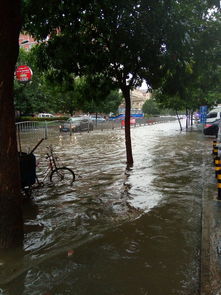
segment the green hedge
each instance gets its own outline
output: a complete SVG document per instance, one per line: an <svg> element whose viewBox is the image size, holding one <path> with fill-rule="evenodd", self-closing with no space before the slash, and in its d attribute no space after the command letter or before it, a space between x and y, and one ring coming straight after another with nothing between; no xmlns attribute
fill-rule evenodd
<svg viewBox="0 0 221 295"><path fill-rule="evenodd" d="M37 117L26 116L22 116L18 118L17 117L16 122L31 121L61 121L66 120L70 117L58 117L46 118L48 117L43 118Z"/></svg>

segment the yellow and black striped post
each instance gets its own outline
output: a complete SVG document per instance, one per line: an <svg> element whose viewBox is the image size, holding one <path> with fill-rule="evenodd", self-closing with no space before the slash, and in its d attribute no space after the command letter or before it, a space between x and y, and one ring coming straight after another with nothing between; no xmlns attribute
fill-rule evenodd
<svg viewBox="0 0 221 295"><path fill-rule="evenodd" d="M217 179L218 171L221 170L221 161L220 157L216 156L215 156L214 160L215 170L215 176Z"/></svg>
<svg viewBox="0 0 221 295"><path fill-rule="evenodd" d="M213 150L212 154L215 156L218 156L218 149L217 142L215 139L213 142Z"/></svg>
<svg viewBox="0 0 221 295"><path fill-rule="evenodd" d="M217 175L217 181L218 195L217 199L220 200L221 200L221 170L218 170Z"/></svg>

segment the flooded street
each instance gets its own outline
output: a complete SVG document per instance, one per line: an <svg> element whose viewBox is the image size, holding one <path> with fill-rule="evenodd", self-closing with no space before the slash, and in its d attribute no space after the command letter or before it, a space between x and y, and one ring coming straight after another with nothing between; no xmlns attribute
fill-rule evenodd
<svg viewBox="0 0 221 295"><path fill-rule="evenodd" d="M35 152L37 159L43 157L47 145L52 144L56 153L65 165L75 171L76 179L72 187L59 183L55 186L48 183L33 192L34 199L24 204L25 232L24 250L5 253L0 255L0 294L9 295L176 295L198 295L199 290L201 230L201 206L203 189L207 182L204 169L211 169L211 159L212 139L206 138L199 132L180 132L178 122L174 122L131 128L132 135L134 166L131 170L126 170L125 157L124 129L95 132L51 137L40 146ZM32 148L35 142L27 138L23 138L23 144ZM47 164L42 158L43 166Z"/></svg>

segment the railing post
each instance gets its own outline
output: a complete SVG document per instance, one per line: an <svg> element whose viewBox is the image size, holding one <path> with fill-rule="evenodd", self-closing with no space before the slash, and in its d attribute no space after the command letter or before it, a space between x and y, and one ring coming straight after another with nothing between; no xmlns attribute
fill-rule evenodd
<svg viewBox="0 0 221 295"><path fill-rule="evenodd" d="M217 182L218 194L217 199L220 200L221 200L221 170L218 170L217 175Z"/></svg>
<svg viewBox="0 0 221 295"><path fill-rule="evenodd" d="M214 159L215 171L215 176L217 179L218 171L221 170L221 162L220 157L216 156Z"/></svg>
<svg viewBox="0 0 221 295"><path fill-rule="evenodd" d="M72 123L70 121L70 136L72 136Z"/></svg>
<svg viewBox="0 0 221 295"><path fill-rule="evenodd" d="M49 138L48 137L48 128L47 121L45 121L45 139Z"/></svg>
<svg viewBox="0 0 221 295"><path fill-rule="evenodd" d="M212 153L214 156L218 155L218 151L217 142L216 140L213 140L213 149Z"/></svg>

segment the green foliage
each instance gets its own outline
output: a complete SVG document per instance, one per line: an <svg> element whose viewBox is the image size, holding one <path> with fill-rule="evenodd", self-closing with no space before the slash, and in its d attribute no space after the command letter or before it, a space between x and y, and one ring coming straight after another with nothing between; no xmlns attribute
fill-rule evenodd
<svg viewBox="0 0 221 295"><path fill-rule="evenodd" d="M218 13L211 17L203 18L202 19L199 27L192 33L191 46L188 54L184 53L183 55L186 59L184 63L179 61L171 65L162 79L160 87L158 90L156 99L164 106L170 105L176 109L185 108L190 110L194 110L198 109L200 105L211 105L215 104L219 101L221 92L220 84L221 82L220 68L221 58L220 52L221 38L221 21L220 14Z"/></svg>
<svg viewBox="0 0 221 295"><path fill-rule="evenodd" d="M47 122L56 121L66 121L69 117L70 116L54 117L49 118L47 117L43 118L30 116L22 116L16 119L18 120L15 121L19 122L28 121L39 122L44 121L42 122L49 121Z"/></svg>
<svg viewBox="0 0 221 295"><path fill-rule="evenodd" d="M36 112L49 112L53 110L53 106L50 99L47 95L44 89L43 84L43 73L39 71L36 65L36 58L34 53L33 55L33 51L27 52L22 49L20 49L19 57L17 62L17 66L22 65L28 65L32 69L33 73L33 77L31 81L24 84L19 82L15 80L14 87L14 96L15 106L17 110L24 114L32 114Z"/></svg>
<svg viewBox="0 0 221 295"><path fill-rule="evenodd" d="M77 10L78 5L85 5L80 0L76 7L65 1L58 5L56 9L48 3L46 8L44 3L41 4L44 12L44 17L49 20L45 26L40 25L43 21L39 16L38 8L34 8L33 1L25 1L25 14L28 19L29 15L33 21L26 23L26 28L39 38L43 38L52 33L54 29L60 28L59 35L53 35L47 43L42 43L39 47L39 59L43 67L52 67L59 70L63 69L76 74L91 74L100 73L107 74L111 79L113 76L118 83L118 87L125 85L128 78L130 87L134 87L140 85L148 66L148 74L150 74L149 67L155 63L154 57L160 53L162 44L160 30L155 29L160 27L164 19L164 4L160 1L151 1L147 6L143 1L141 5L133 1L103 1L99 3L95 1L88 1L87 6L82 9ZM59 15L64 15L63 19L55 17ZM147 23L142 22L145 18ZM130 79L129 73L133 76Z"/></svg>
<svg viewBox="0 0 221 295"><path fill-rule="evenodd" d="M36 48L33 48L29 53L21 49L17 65L25 64L31 67L34 73L32 81L25 84L22 84L15 80L15 101L16 109L21 111L22 114L32 114L40 112L63 112L73 115L75 111L81 110L85 112L99 112L104 113L115 112L122 99L111 80L102 75L80 77L76 77L66 71L50 68L44 71L43 69L38 67L38 57Z"/></svg>
<svg viewBox="0 0 221 295"><path fill-rule="evenodd" d="M78 77L74 78L73 74L68 74L67 72L60 77L60 81L58 84L56 75L54 69L46 79L47 83L47 91L52 97L53 95L57 107L60 111L67 112L71 115L76 111L80 110L86 113L91 113L96 112L105 113L114 112L120 104L122 99L117 90L113 90L116 88L110 80L101 75Z"/></svg>
<svg viewBox="0 0 221 295"><path fill-rule="evenodd" d="M100 74L92 76L87 76L77 80L83 82L79 85L81 86L79 90L81 95L80 96L79 105L80 109L85 112L94 113L105 113L107 114L111 112L115 112L122 101L122 97L119 92L114 85L111 80Z"/></svg>
<svg viewBox="0 0 221 295"><path fill-rule="evenodd" d="M56 112L60 112L69 113L71 116L77 108L76 96L77 94L77 89L74 77L68 73L52 70L47 71L44 77L44 88L47 95L53 98L54 111Z"/></svg>
<svg viewBox="0 0 221 295"><path fill-rule="evenodd" d="M157 103L154 99L147 99L142 108L142 110L144 114L153 115L158 115L160 114L160 110Z"/></svg>
<svg viewBox="0 0 221 295"><path fill-rule="evenodd" d="M208 9L219 3L215 1L188 0L176 1L151 0L129 1L124 0L118 1L114 0L92 1L80 0L73 4L72 0L62 1L56 0L52 3L38 2L37 8L34 0L25 0L24 4L25 28L40 40L50 35L50 39L40 44L37 51L39 61L44 70L50 68L67 71L76 75L96 75L101 73L110 78L123 90L127 87L131 89L141 85L143 79L154 88L161 86L161 91L171 96L180 97L185 100L190 97L188 87L198 77L200 70L196 70L196 55L200 58L213 47L216 28L214 18L205 17L208 13ZM208 38L209 42L204 42Z"/></svg>
<svg viewBox="0 0 221 295"><path fill-rule="evenodd" d="M123 100L123 96L122 95L119 91L120 90L112 90L107 96L105 100L101 102L101 105L100 112L108 114L109 113L116 113L120 104L121 104Z"/></svg>
<svg viewBox="0 0 221 295"><path fill-rule="evenodd" d="M220 101L220 72L217 67L220 63L220 48L221 32L219 11L213 9L215 4L219 8L218 0L173 0L169 1L159 0L126 0L115 1L117 0L90 1L80 0L73 4L72 0L62 1L56 0L50 3L40 0L37 7L34 0L24 0L25 28L40 40L50 36L49 40L40 44L36 50L37 56L43 70L53 69L59 72L64 71L74 76L95 77L88 83L92 85L90 93L83 79L79 85L74 85L74 91L61 93L65 103L69 100L73 104L71 112L76 108L80 107L84 110L96 111L100 110L97 104L98 101L105 101L105 88L103 94L96 80L101 73L103 77L107 77L121 89L126 101L126 108L129 108L128 91L140 85L144 79L153 88L157 89L155 98L161 107L177 110L189 108L193 110L204 104L211 104ZM61 104L60 108L67 109L67 105Z"/></svg>
<svg viewBox="0 0 221 295"><path fill-rule="evenodd" d="M159 115L175 115L175 111L174 110L178 108L174 108L174 105L171 106L171 104L167 104L167 106L166 107L165 100L163 105L157 101L156 100L156 94L153 96L155 97L150 99L145 102L142 108L142 110L144 113L144 114L149 116L152 115L154 116ZM178 109L180 110L180 105Z"/></svg>

